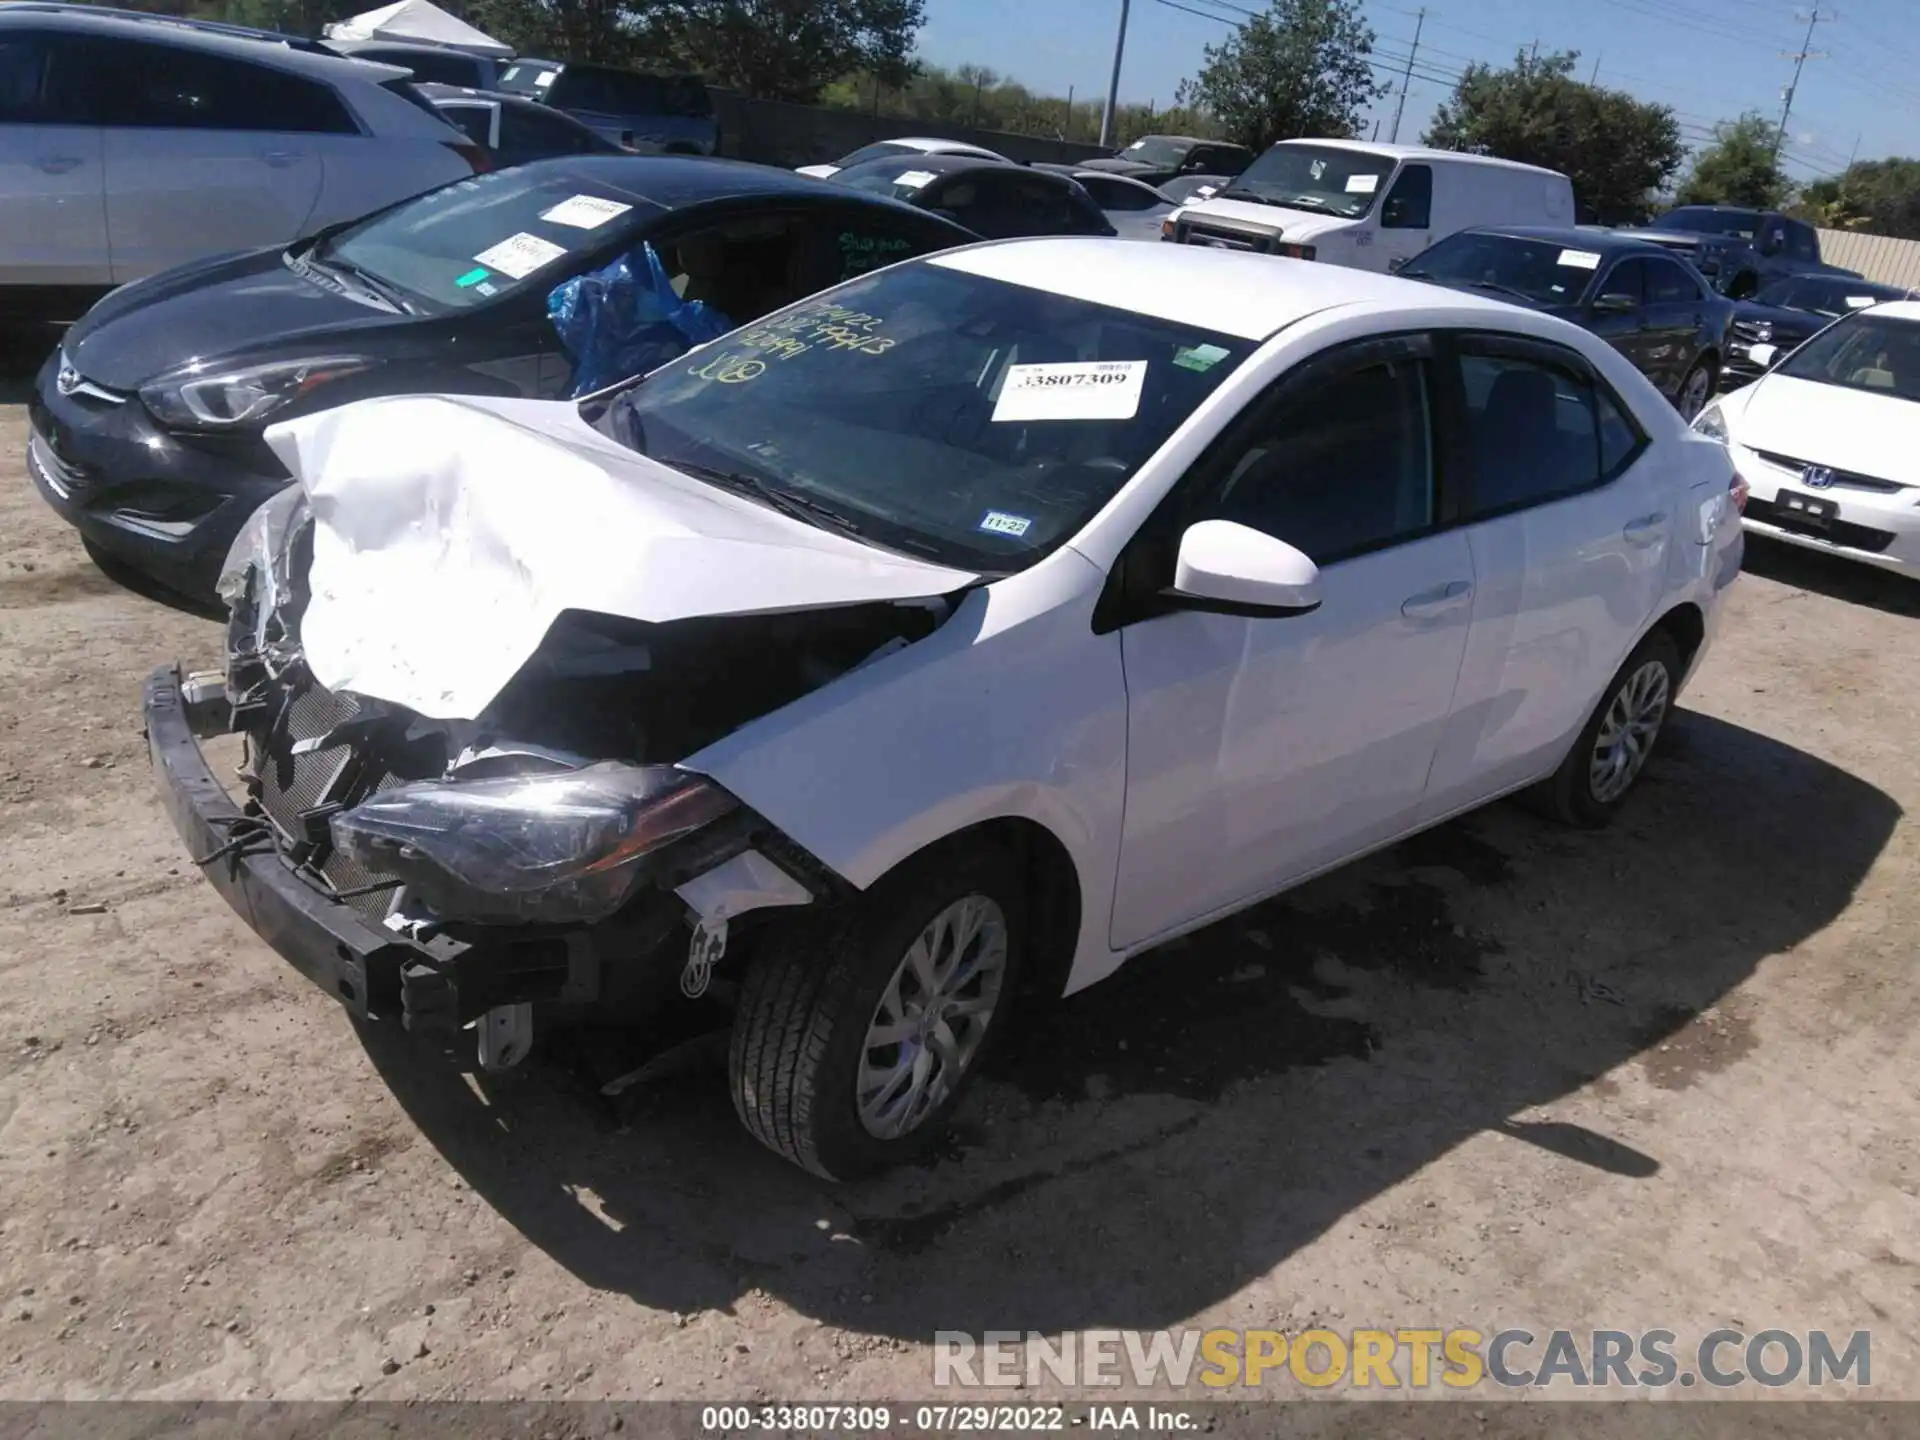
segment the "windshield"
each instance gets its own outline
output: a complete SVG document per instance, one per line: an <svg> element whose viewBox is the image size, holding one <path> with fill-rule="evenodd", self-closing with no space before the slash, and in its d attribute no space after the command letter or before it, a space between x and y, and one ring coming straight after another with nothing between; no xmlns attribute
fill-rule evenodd
<svg viewBox="0 0 1920 1440"><path fill-rule="evenodd" d="M1182 164L1192 145L1190 141L1158 136L1146 136L1115 153L1117 158L1158 167L1176 167Z"/></svg>
<svg viewBox="0 0 1920 1440"><path fill-rule="evenodd" d="M1272 147L1217 193L1220 198L1246 198L1350 218L1365 214L1396 163L1392 158L1371 153L1305 144L1283 143Z"/></svg>
<svg viewBox="0 0 1920 1440"><path fill-rule="evenodd" d="M865 192L908 201L943 173L945 169L938 160L929 165L926 155L908 150L895 156L871 160L839 169L832 178L837 182Z"/></svg>
<svg viewBox="0 0 1920 1440"><path fill-rule="evenodd" d="M1898 288L1845 279L1818 279L1795 277L1777 282L1758 293L1754 298L1756 303L1779 308L1797 309L1832 317L1891 300L1904 298L1906 292Z"/></svg>
<svg viewBox="0 0 1920 1440"><path fill-rule="evenodd" d="M582 415L618 441L668 465L829 513L847 530L872 543L974 571L1004 573L1024 568L1071 538L1255 347L1246 341L922 262L895 268L792 306L655 371L609 401L587 401Z"/></svg>
<svg viewBox="0 0 1920 1440"><path fill-rule="evenodd" d="M528 285L552 285L576 271L578 257L632 233L652 208L637 208L632 198L585 180L575 170L534 166L495 171L442 187L361 222L323 243L312 258L355 271L429 309L466 309L515 292Z"/></svg>
<svg viewBox="0 0 1920 1440"><path fill-rule="evenodd" d="M1920 400L1920 323L1864 313L1837 321L1794 351L1777 367L1776 374L1911 400Z"/></svg>
<svg viewBox="0 0 1920 1440"><path fill-rule="evenodd" d="M1759 212L1720 210L1708 207L1682 207L1668 212L1652 222L1651 229L1730 236L1750 242L1757 233L1762 219Z"/></svg>
<svg viewBox="0 0 1920 1440"><path fill-rule="evenodd" d="M875 160L913 155L923 153L915 147L902 145L894 142L877 142L858 149L841 158L835 165L843 169Z"/></svg>
<svg viewBox="0 0 1920 1440"><path fill-rule="evenodd" d="M1571 247L1557 241L1461 232L1416 255L1399 273L1404 276L1505 293L1540 304L1572 304L1581 299L1603 259L1599 252Z"/></svg>
<svg viewBox="0 0 1920 1440"><path fill-rule="evenodd" d="M497 81L498 88L508 93L539 95L552 85L561 67L558 63L523 61L515 61L504 70Z"/></svg>

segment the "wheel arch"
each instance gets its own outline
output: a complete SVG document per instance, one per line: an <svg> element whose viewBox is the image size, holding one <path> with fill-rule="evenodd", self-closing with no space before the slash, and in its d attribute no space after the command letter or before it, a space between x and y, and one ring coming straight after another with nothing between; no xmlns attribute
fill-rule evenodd
<svg viewBox="0 0 1920 1440"><path fill-rule="evenodd" d="M1647 630L1648 635L1662 630L1672 639L1679 653L1682 664L1681 680L1689 675L1706 638L1706 617L1701 607L1694 600L1684 600L1670 607Z"/></svg>

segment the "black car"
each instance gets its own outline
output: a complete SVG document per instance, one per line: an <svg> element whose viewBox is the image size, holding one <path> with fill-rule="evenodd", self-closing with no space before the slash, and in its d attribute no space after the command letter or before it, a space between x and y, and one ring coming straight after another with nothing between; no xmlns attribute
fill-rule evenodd
<svg viewBox="0 0 1920 1440"><path fill-rule="evenodd" d="M419 196L296 245L209 259L122 287L94 306L41 368L30 404L29 470L45 500L78 529L96 559L202 603L209 599L228 546L247 516L288 481L261 435L268 423L370 396L430 392L557 398L570 392L574 367L547 312L553 288L650 243L679 299L703 301L736 325L881 264L977 239L951 222L888 200L744 162L653 156L583 156L494 171Z"/></svg>
<svg viewBox="0 0 1920 1440"><path fill-rule="evenodd" d="M487 152L495 169L536 160L573 155L633 153L567 114L515 95L426 82L415 87L439 112Z"/></svg>
<svg viewBox="0 0 1920 1440"><path fill-rule="evenodd" d="M505 65L496 88L540 102L576 117L607 138L646 153L719 155L722 137L709 90L698 75L641 73L616 67L519 57Z"/></svg>
<svg viewBox="0 0 1920 1440"><path fill-rule="evenodd" d="M1774 212L1734 206L1683 205L1665 213L1643 228L1622 230L1618 233L1658 244L1694 264L1718 291L1735 300L1746 299L1759 289L1789 275L1812 272L1851 274L1824 264L1817 229L1805 222Z"/></svg>
<svg viewBox="0 0 1920 1440"><path fill-rule="evenodd" d="M1609 340L1691 420L1711 397L1727 350L1734 305L1716 292L1692 266L1654 245L1597 230L1538 227L1484 227L1460 231L1410 259L1398 272L1401 276L1479 292L1567 319Z"/></svg>
<svg viewBox="0 0 1920 1440"><path fill-rule="evenodd" d="M1875 304L1914 298L1914 290L1836 275L1809 274L1778 281L1762 290L1752 300L1736 304L1722 385L1730 389L1759 378L1769 365L1755 362L1749 351L1756 345L1772 346L1774 354L1767 357L1769 364L1842 316Z"/></svg>
<svg viewBox="0 0 1920 1440"><path fill-rule="evenodd" d="M839 170L825 183L900 200L943 216L983 237L994 239L1056 235L1115 236L1115 228L1085 190L1070 177L1038 169L956 155L920 154L884 157Z"/></svg>
<svg viewBox="0 0 1920 1440"><path fill-rule="evenodd" d="M1082 161L1082 167L1130 176L1155 186L1180 176L1198 174L1237 176L1254 160L1253 152L1237 144L1186 136L1152 135L1141 138L1110 156Z"/></svg>

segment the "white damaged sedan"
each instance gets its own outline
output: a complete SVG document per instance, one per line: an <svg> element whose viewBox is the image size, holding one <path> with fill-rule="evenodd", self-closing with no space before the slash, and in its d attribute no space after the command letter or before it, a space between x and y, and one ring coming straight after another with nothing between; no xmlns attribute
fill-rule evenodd
<svg viewBox="0 0 1920 1440"><path fill-rule="evenodd" d="M540 1023L653 1015L715 998L732 1007L731 1092L752 1134L818 1175L846 1178L910 1155L933 1139L1016 1006L1090 986L1142 951L1498 796L1529 787L1568 822L1601 825L1623 804L1708 641L1740 557L1739 483L1724 447L1689 434L1668 403L1608 345L1557 319L1384 276L1207 249L1060 239L993 243L892 266L779 312L638 380L575 404L444 397L370 399L268 431L298 482L254 517L221 582L234 611L223 673L156 672L144 698L150 746L173 817L214 885L280 954L356 1014L443 1036L474 1031L484 1067L516 1064ZM211 777L198 738L227 729L247 737L240 804Z"/></svg>

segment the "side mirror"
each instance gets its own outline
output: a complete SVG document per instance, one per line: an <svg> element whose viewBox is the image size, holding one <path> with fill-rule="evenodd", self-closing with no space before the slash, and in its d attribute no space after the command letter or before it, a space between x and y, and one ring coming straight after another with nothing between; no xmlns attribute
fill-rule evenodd
<svg viewBox="0 0 1920 1440"><path fill-rule="evenodd" d="M1591 307L1597 313L1619 314L1632 312L1639 308L1638 298L1623 292L1608 292L1597 297Z"/></svg>
<svg viewBox="0 0 1920 1440"><path fill-rule="evenodd" d="M1194 523L1182 536L1177 555L1173 594L1199 608L1233 614L1279 617L1309 613L1321 604L1319 572L1313 560L1295 547L1235 521L1211 520Z"/></svg>

